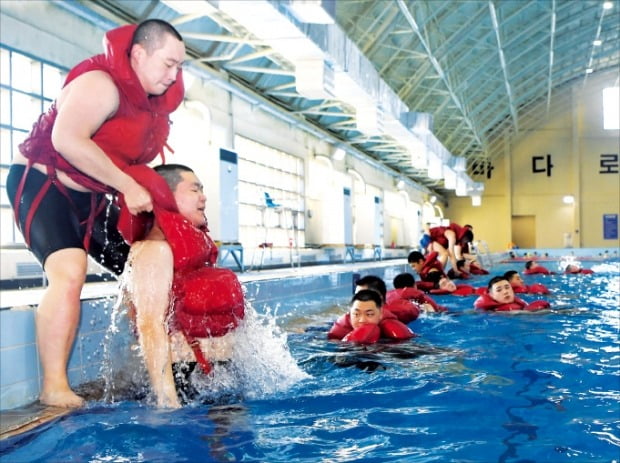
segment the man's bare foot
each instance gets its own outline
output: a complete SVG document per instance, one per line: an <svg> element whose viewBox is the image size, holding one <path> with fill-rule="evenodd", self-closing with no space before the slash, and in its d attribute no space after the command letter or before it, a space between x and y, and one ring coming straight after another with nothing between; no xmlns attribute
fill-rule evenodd
<svg viewBox="0 0 620 463"><path fill-rule="evenodd" d="M81 408L85 403L84 399L76 394L70 389L60 390L46 392L42 392L38 400L43 404L50 406L65 408Z"/></svg>

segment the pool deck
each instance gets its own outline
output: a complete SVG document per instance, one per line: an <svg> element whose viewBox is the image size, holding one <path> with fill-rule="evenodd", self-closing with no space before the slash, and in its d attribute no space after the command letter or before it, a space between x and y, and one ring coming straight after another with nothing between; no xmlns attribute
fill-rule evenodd
<svg viewBox="0 0 620 463"><path fill-rule="evenodd" d="M72 409L67 409L47 406L37 402L17 409L0 412L0 440L8 438L22 433L72 412Z"/></svg>

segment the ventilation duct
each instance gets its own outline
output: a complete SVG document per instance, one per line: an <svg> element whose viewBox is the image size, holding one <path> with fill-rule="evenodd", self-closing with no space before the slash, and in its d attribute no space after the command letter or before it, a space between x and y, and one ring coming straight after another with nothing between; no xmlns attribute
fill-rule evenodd
<svg viewBox="0 0 620 463"><path fill-rule="evenodd" d="M321 24L311 23L319 17L333 16L332 12L333 2L326 0L290 0L285 2L273 0L242 0L226 1L222 0L216 3L219 9L233 18L249 31L294 65L296 69L296 85L301 96L313 99L334 98L350 105L356 110L358 131L366 134L390 136L410 153L412 166L417 169L428 169L430 164L452 165L452 156L432 133L433 120L430 114L411 111L381 77L370 62L337 24L324 20ZM460 168L454 167L466 185L459 190L463 192L472 181ZM299 7L318 14L314 19L301 13Z"/></svg>

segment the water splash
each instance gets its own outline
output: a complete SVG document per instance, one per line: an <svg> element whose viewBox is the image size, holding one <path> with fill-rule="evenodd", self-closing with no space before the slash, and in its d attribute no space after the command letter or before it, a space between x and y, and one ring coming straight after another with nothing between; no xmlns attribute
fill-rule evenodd
<svg viewBox="0 0 620 463"><path fill-rule="evenodd" d="M264 397L287 389L300 381L311 377L298 366L290 352L287 341L287 334L278 327L276 316L270 313L258 314L251 304L246 301L244 318L234 332L233 348L230 360L225 362L215 362L212 373L205 376L198 367L190 376L191 385L199 394L190 403L202 403L225 402L233 399ZM121 295L131 282L131 265L127 268L121 279L120 294L112 310L110 324L104 340L104 359L100 375L104 382L102 394L102 399L107 402L115 402L125 400L139 400L148 396L149 382L142 354L128 308Z"/></svg>
<svg viewBox="0 0 620 463"><path fill-rule="evenodd" d="M562 256L558 263L558 269L560 272L564 272L569 265L573 265L577 266L581 269L581 262L573 255L565 255L567 256Z"/></svg>
<svg viewBox="0 0 620 463"><path fill-rule="evenodd" d="M235 331L235 340L231 360L224 364L215 364L213 372L206 377L197 370L191 379L193 385L201 392L200 401L218 400L218 398L234 396L253 399L268 396L287 389L310 376L299 367L288 348L287 335L277 325L275 317L268 313L263 315L257 313L248 301L246 303L244 319Z"/></svg>

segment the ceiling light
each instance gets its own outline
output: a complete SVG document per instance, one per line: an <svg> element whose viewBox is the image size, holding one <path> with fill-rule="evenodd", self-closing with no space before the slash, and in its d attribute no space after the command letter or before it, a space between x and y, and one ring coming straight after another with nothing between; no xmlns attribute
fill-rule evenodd
<svg viewBox="0 0 620 463"><path fill-rule="evenodd" d="M599 39L597 39L593 41L593 45L596 46L600 46L602 43L603 42Z"/></svg>
<svg viewBox="0 0 620 463"><path fill-rule="evenodd" d="M587 68L585 72L587 73L585 74L590 74L594 71L593 70L592 68Z"/></svg>
<svg viewBox="0 0 620 463"><path fill-rule="evenodd" d="M444 167L444 187L447 189L452 190L456 189L457 180L456 179L456 172L452 169L448 167Z"/></svg>
<svg viewBox="0 0 620 463"><path fill-rule="evenodd" d="M613 3L611 1L607 1L603 3L603 8L607 10L611 9L613 7Z"/></svg>
<svg viewBox="0 0 620 463"><path fill-rule="evenodd" d="M566 204L574 204L575 198L574 200L574 196L570 195L565 195L563 198L563 203Z"/></svg>
<svg viewBox="0 0 620 463"><path fill-rule="evenodd" d="M336 148L332 156L333 159L337 161L341 161L345 158L346 152L342 147L336 147Z"/></svg>
<svg viewBox="0 0 620 463"><path fill-rule="evenodd" d="M443 163L441 159L433 152L428 152L428 164L427 168L428 170L427 174L430 179L443 179Z"/></svg>
<svg viewBox="0 0 620 463"><path fill-rule="evenodd" d="M467 194L468 186L467 179L462 175L457 175L455 192L457 196L466 196Z"/></svg>

